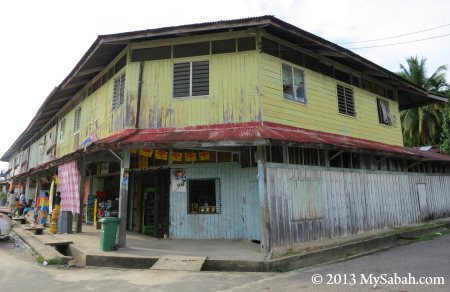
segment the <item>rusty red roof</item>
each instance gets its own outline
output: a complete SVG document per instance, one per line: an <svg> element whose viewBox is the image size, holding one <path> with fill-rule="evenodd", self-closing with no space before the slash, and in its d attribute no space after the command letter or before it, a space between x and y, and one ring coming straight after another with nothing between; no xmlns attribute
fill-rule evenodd
<svg viewBox="0 0 450 292"><path fill-rule="evenodd" d="M247 145L250 143L263 143L271 141L281 141L294 142L303 144L332 146L349 149L369 150L400 155L418 156L423 159L439 161L450 161L450 156L445 154L386 144L378 142L346 136L305 129L268 122L248 122L244 123L224 124L218 124L203 126L194 126L179 128L161 128L131 129L123 130L103 139L99 140L94 143L94 148L111 147L130 147L148 144L163 145L171 145L188 144L192 146L200 146L206 143L216 144L237 145Z"/></svg>

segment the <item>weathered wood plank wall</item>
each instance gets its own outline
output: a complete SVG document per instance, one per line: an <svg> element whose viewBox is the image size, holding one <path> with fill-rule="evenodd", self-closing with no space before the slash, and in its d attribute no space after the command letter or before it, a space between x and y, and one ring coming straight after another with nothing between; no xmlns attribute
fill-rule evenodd
<svg viewBox="0 0 450 292"><path fill-rule="evenodd" d="M317 168L269 163L267 167L268 183L268 202L270 229L270 247L287 246L321 238L342 237L384 228L420 222L427 218L438 218L450 215L450 176L378 172L323 170ZM295 187L299 182L309 185L320 185L319 189L313 188L308 190L310 196L318 196L312 203L304 198L304 205L293 206L298 200ZM425 184L426 197L425 206L419 207L418 184ZM314 214L309 218L295 218L296 214L309 214ZM308 207L313 208L316 202L321 202L320 208L308 211ZM322 212L319 217L316 211ZM305 194L300 197L305 198Z"/></svg>
<svg viewBox="0 0 450 292"><path fill-rule="evenodd" d="M394 145L403 145L397 101L388 100L390 113L394 122L392 126L383 125L379 123L377 109L377 95L358 87L348 84L354 91L356 117L348 116L339 113L338 109L336 87L336 80L332 78L308 69L303 68L305 76L306 96L307 100L306 104L287 100L283 98L282 60L261 52L260 63L261 89L262 87L264 120L287 125L354 137L372 140Z"/></svg>
<svg viewBox="0 0 450 292"><path fill-rule="evenodd" d="M221 214L187 214L187 194L179 192L171 192L170 201L170 238L199 238L206 239L219 238L257 240L260 238L258 191L257 182L257 168L251 168L241 169L239 165L216 165L187 168L187 179L212 178L219 178L221 187Z"/></svg>

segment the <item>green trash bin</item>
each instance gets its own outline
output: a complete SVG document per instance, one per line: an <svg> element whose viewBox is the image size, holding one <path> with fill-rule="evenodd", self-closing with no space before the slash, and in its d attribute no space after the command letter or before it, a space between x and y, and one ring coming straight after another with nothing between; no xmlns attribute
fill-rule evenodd
<svg viewBox="0 0 450 292"><path fill-rule="evenodd" d="M119 219L114 217L106 217L99 220L101 223L100 244L100 249L103 251L111 251L115 249L116 239L117 228L119 221Z"/></svg>

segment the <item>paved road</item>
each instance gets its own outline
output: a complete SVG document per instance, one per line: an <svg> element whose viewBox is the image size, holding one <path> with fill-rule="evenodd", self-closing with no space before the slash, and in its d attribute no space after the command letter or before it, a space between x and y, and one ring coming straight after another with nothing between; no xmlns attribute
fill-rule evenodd
<svg viewBox="0 0 450 292"><path fill-rule="evenodd" d="M378 253L343 262L307 268L260 280L256 283L249 284L230 290L236 291L374 291L374 288L379 291L450 291L450 236L444 236L433 240L399 247ZM361 284L361 281L370 280L369 275L377 276L387 274L384 279L388 280L396 274L400 277L406 277L409 273L418 281L420 277L444 277L445 285L375 285L375 278L372 278L372 284ZM322 284L312 284L313 275L319 275L316 280L322 277ZM327 282L339 282L339 274L341 284L323 284ZM348 284L343 284L346 276Z"/></svg>
<svg viewBox="0 0 450 292"><path fill-rule="evenodd" d="M21 245L15 248L8 242L0 242L0 291L4 292L29 290L36 291L142 291L272 291L343 291L351 290L358 291L371 290L388 291L450 291L450 236L444 236L434 240L396 248L383 252L344 262L307 268L282 274L270 273L260 273L170 272L143 270L134 270L99 268L58 268L40 265L36 263L30 251ZM387 274L386 280L396 272L401 278L409 273L418 280L420 276L431 277L444 277L445 285L375 285L374 278L371 284L360 284L362 273L367 278L371 274L378 276L382 274ZM341 275L341 285L312 284L311 278L315 273L322 276L324 281L328 281L331 275ZM345 275L347 275L347 285L343 284ZM353 281L353 274L355 278L355 285L350 285ZM334 276L335 281L339 281L339 276Z"/></svg>

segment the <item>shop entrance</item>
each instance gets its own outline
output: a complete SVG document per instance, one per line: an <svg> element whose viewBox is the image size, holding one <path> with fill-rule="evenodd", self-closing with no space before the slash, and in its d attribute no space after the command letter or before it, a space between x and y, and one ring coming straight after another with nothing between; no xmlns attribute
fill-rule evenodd
<svg viewBox="0 0 450 292"><path fill-rule="evenodd" d="M134 173L133 183L132 208L132 221L130 230L159 238L164 237L164 234L169 234L169 207L170 185L170 173L169 169L163 169L159 170L155 170L139 172Z"/></svg>

